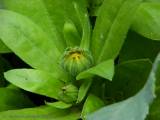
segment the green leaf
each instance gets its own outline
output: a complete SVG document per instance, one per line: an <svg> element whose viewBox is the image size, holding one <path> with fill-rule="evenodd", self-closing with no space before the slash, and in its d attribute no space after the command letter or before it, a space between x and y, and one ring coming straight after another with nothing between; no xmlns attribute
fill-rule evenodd
<svg viewBox="0 0 160 120"><path fill-rule="evenodd" d="M73 22L69 21L66 21L64 25L63 31L64 37L64 38L66 41L66 43L68 47L72 47L79 46L80 41L81 39L76 27Z"/></svg>
<svg viewBox="0 0 160 120"><path fill-rule="evenodd" d="M160 2L160 0L143 0L146 2Z"/></svg>
<svg viewBox="0 0 160 120"><path fill-rule="evenodd" d="M95 75L97 75L106 79L110 80L111 81L113 77L114 73L114 60L109 60L105 61L89 69L85 71L80 73L76 78L77 80L93 77Z"/></svg>
<svg viewBox="0 0 160 120"><path fill-rule="evenodd" d="M1 41L3 40L0 40L0 53L7 53L11 52L9 48Z"/></svg>
<svg viewBox="0 0 160 120"><path fill-rule="evenodd" d="M97 60L104 44L104 42L108 32L110 29L112 25L112 20L113 22L116 16L116 13L118 13L118 11L124 0L116 0L116 2L112 0L104 0L104 1L100 8L98 16L96 19L95 27L94 27L93 31L92 40L91 44L92 52L93 55L95 60ZM112 7L113 6L115 7Z"/></svg>
<svg viewBox="0 0 160 120"><path fill-rule="evenodd" d="M86 80L82 81L82 83L79 89L78 96L77 103L80 103L85 97L86 96L89 89L92 83L92 79L84 79Z"/></svg>
<svg viewBox="0 0 160 120"><path fill-rule="evenodd" d="M8 110L17 109L29 107L33 107L33 104L26 95L21 92L20 90L7 88L0 88L0 93L1 97L0 102L0 111L4 111Z"/></svg>
<svg viewBox="0 0 160 120"><path fill-rule="evenodd" d="M2 112L0 114L0 119L7 120L27 120L25 119L34 120L46 120L44 119L51 120L75 120L79 118L80 114L78 110L76 109L72 109L62 110L51 107L45 106L39 106L41 107L29 108L27 109L13 110Z"/></svg>
<svg viewBox="0 0 160 120"><path fill-rule="evenodd" d="M151 105L149 114L147 118L147 120L159 120L160 118L160 112L159 108L160 102L160 62L159 60L159 64L156 74L156 80L157 78L156 85L156 99L154 100L152 105Z"/></svg>
<svg viewBox="0 0 160 120"><path fill-rule="evenodd" d="M58 99L59 97L59 92L60 92L62 87L64 86L64 82L58 80L52 76L53 75L39 70L29 69L14 69L16 70L11 70L7 72L4 73L5 78L11 83L15 85L16 86L28 91L42 95L44 95L53 98Z"/></svg>
<svg viewBox="0 0 160 120"><path fill-rule="evenodd" d="M82 39L80 45L81 48L89 50L87 49L90 49L90 43L91 29L89 18L89 15L88 15L86 6L83 5L82 7L82 4L79 4L79 5L74 2L74 7L78 17L81 24L82 32Z"/></svg>
<svg viewBox="0 0 160 120"><path fill-rule="evenodd" d="M145 37L149 38L153 40L160 40L160 21L159 23L160 15L160 3L158 2L154 3L145 3L141 4L141 5L138 9L135 16L133 23L131 28L136 32Z"/></svg>
<svg viewBox="0 0 160 120"><path fill-rule="evenodd" d="M142 0L115 0L117 1L109 0L105 0L102 5L100 9L100 10L93 33L92 48L92 52L96 61L96 62L100 63L102 61L109 59L115 59L119 53L120 50L122 46L127 33L130 26L131 25L134 14L139 6Z"/></svg>
<svg viewBox="0 0 160 120"><path fill-rule="evenodd" d="M56 46L55 45L51 38L47 36L47 34L38 26L29 19L28 18L14 12L9 11L5 10L0 10L0 27L1 25L0 33L0 37L5 44L23 60L34 68L35 68L52 72L55 72L55 68L56 68L58 72L58 67L56 66L59 66L57 62L60 54L59 51L54 48Z"/></svg>
<svg viewBox="0 0 160 120"><path fill-rule="evenodd" d="M82 10L85 8L85 3L84 1L86 0L79 0L81 1L73 0L60 0L62 1L56 0L45 0L44 2L46 5L51 16L52 20L56 26L56 27L58 31L61 35L63 37L64 37L63 34L63 28L66 21L72 21L74 25L75 25L77 30L80 35L81 38L82 36L82 29L81 24L84 24L79 21L79 16L78 16L76 11L74 7L74 3L78 5L79 7L80 5L80 10ZM76 42L79 44L81 42L76 40L79 40L77 39L76 38L73 44ZM80 11L82 12L84 11Z"/></svg>
<svg viewBox="0 0 160 120"><path fill-rule="evenodd" d="M55 44L55 49L56 47L60 50L59 51L63 52L66 47L66 42L63 35L63 28L66 21L72 21L75 25L80 35L82 34L82 27L89 27L87 26L81 26L83 21L80 21L78 16L73 3L75 3L79 6L81 6L80 9L81 14L83 17L86 11L85 5L86 7L86 2L84 2L84 0L79 1L73 0L60 0L62 1L56 0L44 0L46 1L40 0L36 0L30 1L26 0L20 1L22 0L17 0L16 2L13 0L2 0L2 2L0 3L4 4L6 10L7 9L12 10L22 14L30 18L31 19L41 27L45 31L49 34L48 35L52 37ZM88 35L85 30L85 36L87 36ZM80 19L83 19L81 15ZM77 41L77 38L76 40L73 41ZM80 43L80 41L77 42Z"/></svg>
<svg viewBox="0 0 160 120"><path fill-rule="evenodd" d="M105 95L107 95L108 100L110 97L112 101L108 101L111 102L120 101L128 98L134 95L140 90L141 90L145 83L151 70L152 66L152 62L148 59L135 59L137 60L132 60L123 62L121 63L115 67L115 74L113 79L112 82L107 81L106 86Z"/></svg>
<svg viewBox="0 0 160 120"><path fill-rule="evenodd" d="M100 120L98 119L105 120L107 119L112 120L128 120L131 118L135 120L144 120L149 111L149 106L152 102L155 97L155 92L154 94L155 86L155 82L156 78L155 74L159 68L160 66L160 55L159 55L156 60L153 66L153 68L144 87L134 96L129 98L129 99L122 101L118 103L113 104L103 108L96 112L92 114L87 117L87 120Z"/></svg>
<svg viewBox="0 0 160 120"><path fill-rule="evenodd" d="M148 58L152 61L154 61L155 58L160 50L160 42L151 40L139 35L134 32L130 31L123 46L119 56L119 61L120 63L126 61L136 59L141 59ZM145 47L145 51L144 49Z"/></svg>
<svg viewBox="0 0 160 120"><path fill-rule="evenodd" d="M99 109L105 105L103 101L99 98L96 96L92 94L90 94L87 98L84 104L81 115L82 118L86 118L86 114L87 115L91 113L94 112Z"/></svg>
<svg viewBox="0 0 160 120"><path fill-rule="evenodd" d="M66 109L71 107L72 105L73 104L68 104L61 101L56 101L58 102L52 102L54 103L49 102L45 102L46 104L46 105L59 109Z"/></svg>
<svg viewBox="0 0 160 120"><path fill-rule="evenodd" d="M54 44L53 43L54 47L52 48L55 52L57 49L62 52L66 47L65 41L64 40L62 36L58 33L57 28L59 24L55 23L54 22L52 19L52 15L58 15L56 14L52 14L50 10L50 4L54 9L58 9L53 7L56 7L51 5L54 4L52 3L56 4L55 2L56 0L53 1L49 0L44 0L46 1L40 0L34 0L30 1L26 0L1 0L0 4L3 4L5 6L4 9L8 9L9 10L14 11L23 15L29 18L40 27L41 27L42 30L46 32L47 36L50 36ZM62 29L61 30L62 32Z"/></svg>

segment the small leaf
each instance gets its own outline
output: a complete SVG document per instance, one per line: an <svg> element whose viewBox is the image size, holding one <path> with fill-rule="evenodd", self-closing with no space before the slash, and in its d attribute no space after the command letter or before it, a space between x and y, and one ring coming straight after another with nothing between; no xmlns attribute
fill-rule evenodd
<svg viewBox="0 0 160 120"><path fill-rule="evenodd" d="M77 120L79 118L80 114L80 112L76 109L69 109L65 110L57 109L52 107L46 106L42 106L38 107L25 109L13 110L2 112L0 114L0 119L5 120L27 120L25 119L34 120Z"/></svg>
<svg viewBox="0 0 160 120"><path fill-rule="evenodd" d="M114 73L114 61L112 60L109 60L105 61L89 69L85 71L80 73L77 77L76 79L78 80L92 77L95 75L97 75L106 79L110 80L111 81L113 77Z"/></svg>
<svg viewBox="0 0 160 120"><path fill-rule="evenodd" d="M89 114L99 109L105 105L103 101L101 99L94 95L90 94L86 100L84 104L83 109L81 114L82 118L85 118L87 114Z"/></svg>
<svg viewBox="0 0 160 120"><path fill-rule="evenodd" d="M34 106L33 104L26 95L21 92L20 90L7 88L0 88L0 93L1 97L0 102L0 111L4 111L8 110L17 109L29 107L33 107Z"/></svg>
<svg viewBox="0 0 160 120"><path fill-rule="evenodd" d="M138 9L135 16L132 26L132 30L133 30L143 36L149 38L153 40L160 40L160 21L159 23L160 17L160 3L158 2L154 3L145 3L141 4L141 5Z"/></svg>
<svg viewBox="0 0 160 120"><path fill-rule="evenodd" d="M59 109L66 109L71 107L72 105L73 104L68 104L61 101L56 101L58 102L52 102L54 103L49 102L45 102L46 104L46 105Z"/></svg>
<svg viewBox="0 0 160 120"><path fill-rule="evenodd" d="M53 75L39 70L29 69L14 69L16 70L11 70L7 72L4 73L5 78L11 83L15 85L16 86L28 91L42 95L44 95L53 98L58 99L59 97L59 92L64 85L64 82L58 80L52 76Z"/></svg>
<svg viewBox="0 0 160 120"><path fill-rule="evenodd" d="M76 27L71 21L66 21L68 22L65 22L63 30L64 38L66 41L66 43L68 47L72 47L79 46L80 42L81 39Z"/></svg>
<svg viewBox="0 0 160 120"><path fill-rule="evenodd" d="M82 83L79 89L78 97L77 102L78 103L80 103L85 97L86 96L89 89L92 83L92 80L90 79L84 79L86 80L82 81Z"/></svg>
<svg viewBox="0 0 160 120"><path fill-rule="evenodd" d="M131 118L134 120L144 120L146 117L149 111L149 106L152 102L155 97L155 92L154 94L155 86L155 82L156 78L155 74L159 68L160 66L160 55L159 55L156 60L153 66L153 68L144 87L134 96L129 98L130 99L125 100L121 102L110 105L99 110L92 114L88 115L87 120L107 120L105 119L112 120L130 120Z"/></svg>

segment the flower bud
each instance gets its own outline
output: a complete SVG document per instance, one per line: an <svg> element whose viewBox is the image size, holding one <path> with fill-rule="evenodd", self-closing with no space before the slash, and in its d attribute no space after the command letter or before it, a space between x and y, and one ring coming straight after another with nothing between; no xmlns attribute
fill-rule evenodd
<svg viewBox="0 0 160 120"><path fill-rule="evenodd" d="M67 103L72 103L76 102L78 95L78 88L75 86L71 84L64 86L59 93L59 99L64 102Z"/></svg>
<svg viewBox="0 0 160 120"><path fill-rule="evenodd" d="M62 58L61 64L64 69L72 75L75 76L81 72L89 68L93 65L93 59L89 51L87 50L82 49L78 47L73 47L75 48L70 48L66 49L66 50Z"/></svg>

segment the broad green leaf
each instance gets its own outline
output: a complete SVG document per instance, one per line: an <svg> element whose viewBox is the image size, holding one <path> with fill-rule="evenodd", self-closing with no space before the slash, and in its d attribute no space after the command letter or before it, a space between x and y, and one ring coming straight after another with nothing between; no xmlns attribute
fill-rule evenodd
<svg viewBox="0 0 160 120"><path fill-rule="evenodd" d="M47 34L38 26L29 19L26 17L21 15L14 12L9 11L5 10L0 10L0 27L1 25L0 33L0 37L5 44L23 60L34 68L35 68L52 72L54 72L56 67L57 72L58 70L58 61L60 53L58 52L59 51L54 49L55 45L51 38L47 36Z"/></svg>
<svg viewBox="0 0 160 120"><path fill-rule="evenodd" d="M42 95L44 95L53 98L58 99L59 97L59 93L64 85L64 82L58 80L52 76L53 75L39 70L29 69L14 69L16 70L11 70L4 73L5 78L11 83L15 85L16 86L28 91Z"/></svg>
<svg viewBox="0 0 160 120"><path fill-rule="evenodd" d="M87 117L85 116L91 113L94 112L99 109L105 105L103 101L99 98L96 96L92 94L90 94L87 98L85 102L82 110L81 117L85 119Z"/></svg>
<svg viewBox="0 0 160 120"><path fill-rule="evenodd" d="M115 74L113 79L112 82L108 82L107 81L106 86L105 94L109 100L110 97L113 101L108 101L111 102L120 101L130 97L136 94L144 85L147 79L152 67L152 62L148 59L138 59L136 60L132 60L126 61L121 63L115 67Z"/></svg>
<svg viewBox="0 0 160 120"><path fill-rule="evenodd" d="M95 75L97 75L106 79L111 80L112 80L114 73L114 60L109 60L105 61L93 67L88 69L88 70L85 71L80 73L77 77L76 79L78 80L92 77Z"/></svg>
<svg viewBox="0 0 160 120"><path fill-rule="evenodd" d="M71 107L72 105L73 104L68 104L61 101L56 101L58 102L52 102L54 103L49 102L45 102L46 104L46 105L59 109L66 109Z"/></svg>
<svg viewBox="0 0 160 120"><path fill-rule="evenodd" d="M86 80L82 81L82 83L79 89L78 97L77 102L78 103L80 103L85 97L86 96L89 89L92 83L92 79L84 79Z"/></svg>
<svg viewBox="0 0 160 120"><path fill-rule="evenodd" d="M130 31L123 46L119 56L119 62L122 63L120 62L136 59L141 59L148 58L152 61L154 61L155 58L160 50L160 42L151 40L141 36L140 35ZM145 47L145 51L144 49Z"/></svg>
<svg viewBox="0 0 160 120"><path fill-rule="evenodd" d="M6 53L11 52L9 48L1 41L3 40L0 40L0 53Z"/></svg>
<svg viewBox="0 0 160 120"><path fill-rule="evenodd" d="M132 30L133 30L143 36L149 38L153 40L160 40L160 21L159 23L160 17L160 2L155 2L157 3L145 3L141 4L136 13L134 20L132 24Z"/></svg>
<svg viewBox="0 0 160 120"><path fill-rule="evenodd" d="M40 0L29 0L31 1L25 0L1 0L0 4L4 4L4 9L6 9L17 12L29 18L46 32L47 35L51 37L51 38L54 43L54 47L51 49L54 51L58 50L57 49L62 52L65 48L66 47L65 42L62 36L58 33L57 28L58 27L57 24L56 25L52 19L52 15L54 15L50 13L50 9L49 6L55 7L51 5L56 2L55 1L55 0L53 2L50 0L44 0L46 1Z"/></svg>
<svg viewBox="0 0 160 120"><path fill-rule="evenodd" d="M114 120L127 120L131 119L136 120L144 120L146 117L149 111L149 106L152 102L155 97L155 82L156 78L155 74L159 68L160 66L160 56L158 56L153 66L153 69L152 69L147 81L143 88L134 96L131 97L126 100L107 106L99 110L92 114L88 115L87 120L107 120L105 119Z"/></svg>
<svg viewBox="0 0 160 120"><path fill-rule="evenodd" d="M101 7L100 8L98 16L96 19L95 28L94 26L93 32L91 45L92 53L95 59L96 60L97 60L104 44L105 38L107 37L107 33L108 33L112 25L112 23L116 17L116 12L117 14L124 0L116 0L116 2L112 0L104 0L104 1ZM113 6L115 7L112 7Z"/></svg>
<svg viewBox="0 0 160 120"><path fill-rule="evenodd" d="M147 118L147 120L159 120L160 118L160 112L159 108L160 102L160 65L159 63L159 65L156 73L156 80L157 78L156 85L156 98L153 102L153 103L150 108L149 114ZM159 62L160 63L160 60Z"/></svg>
<svg viewBox="0 0 160 120"><path fill-rule="evenodd" d="M33 120L77 120L79 118L80 114L78 110L76 109L72 109L62 110L51 107L45 106L39 106L41 107L29 108L27 109L13 110L2 112L0 114L0 119L7 120L28 120L26 119Z"/></svg>
<svg viewBox="0 0 160 120"><path fill-rule="evenodd" d="M0 96L1 94L0 103L0 111L4 111L8 110L17 109L29 107L33 107L33 104L26 95L21 92L20 90L7 88L0 88Z"/></svg>
<svg viewBox="0 0 160 120"><path fill-rule="evenodd" d="M93 33L92 48L92 52L94 55L95 60L99 63L102 61L109 59L115 59L119 53L120 50L122 46L127 33L130 26L131 25L134 14L139 6L142 0L115 0L117 1L109 0L105 0L102 5L100 9L100 10Z"/></svg>

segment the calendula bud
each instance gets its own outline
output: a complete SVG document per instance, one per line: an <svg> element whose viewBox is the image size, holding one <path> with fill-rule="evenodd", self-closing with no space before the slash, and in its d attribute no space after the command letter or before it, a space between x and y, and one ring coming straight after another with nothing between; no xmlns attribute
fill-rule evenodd
<svg viewBox="0 0 160 120"><path fill-rule="evenodd" d="M72 75L75 76L81 72L89 68L93 65L93 59L89 51L78 47L73 47L75 48L70 48L66 49L66 50L62 58L61 64L64 69Z"/></svg>
<svg viewBox="0 0 160 120"><path fill-rule="evenodd" d="M78 95L78 88L75 86L71 84L64 86L59 93L59 99L64 102L67 103L72 103L76 102Z"/></svg>

